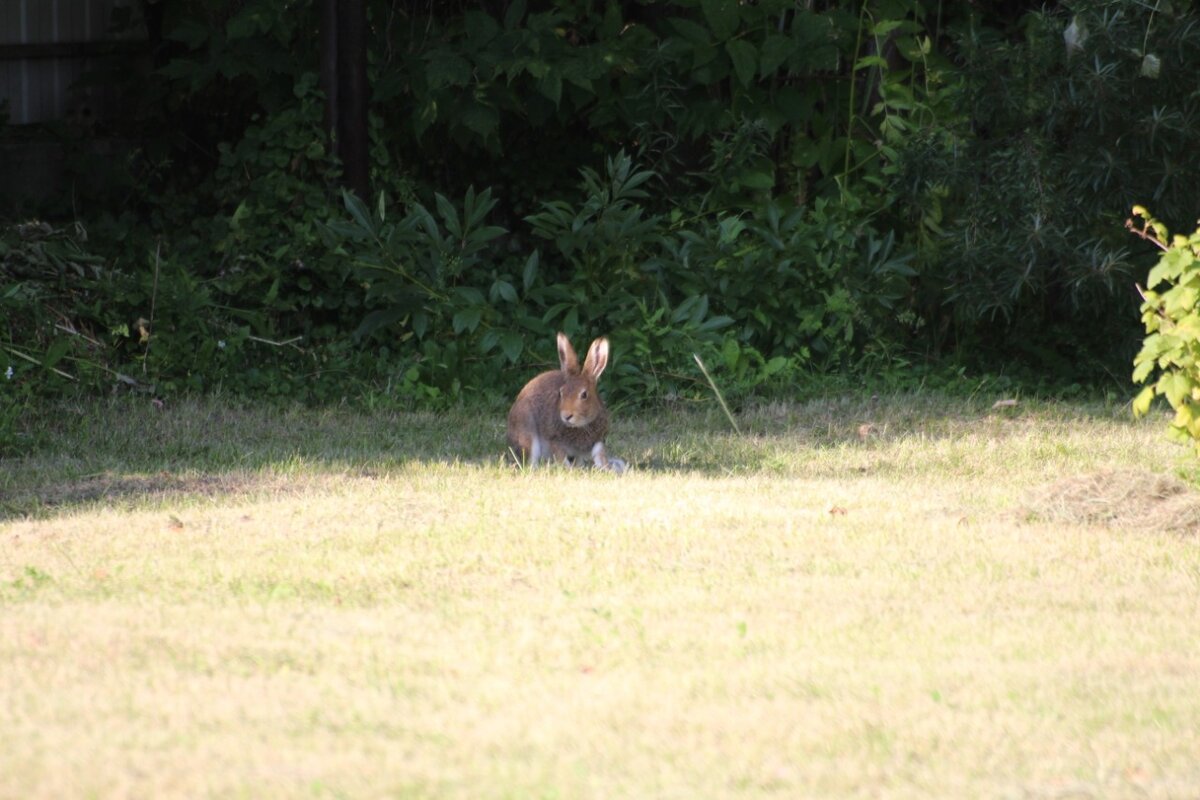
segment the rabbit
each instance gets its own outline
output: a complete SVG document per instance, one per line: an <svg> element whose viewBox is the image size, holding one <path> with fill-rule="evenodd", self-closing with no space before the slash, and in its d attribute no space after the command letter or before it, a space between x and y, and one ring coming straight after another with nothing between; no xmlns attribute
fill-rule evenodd
<svg viewBox="0 0 1200 800"><path fill-rule="evenodd" d="M597 468L623 473L627 467L623 460L608 457L603 443L609 427L609 415L597 391L597 381L607 366L609 355L609 341L602 336L591 343L582 370L575 351L565 333L559 332L556 337L560 369L543 372L529 381L517 396L507 418L507 442L511 452L520 462L535 466L542 460L557 460L572 465L579 459L590 459Z"/></svg>

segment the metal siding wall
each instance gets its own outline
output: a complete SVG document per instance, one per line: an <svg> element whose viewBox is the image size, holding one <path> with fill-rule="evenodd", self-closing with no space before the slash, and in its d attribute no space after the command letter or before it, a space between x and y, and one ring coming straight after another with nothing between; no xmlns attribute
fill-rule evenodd
<svg viewBox="0 0 1200 800"><path fill-rule="evenodd" d="M69 88L89 65L85 59L40 58L36 59L0 60L0 99L8 99L10 121L16 124L27 124L62 118L71 114L81 105L91 105L93 113L113 93L91 90L86 98L72 98ZM0 0L0 44L25 44L102 41L113 38L107 29L116 0Z"/></svg>
<svg viewBox="0 0 1200 800"><path fill-rule="evenodd" d="M28 94L27 122L38 122L56 118L60 99L55 87L58 61L54 59L31 59L26 62L27 79L25 89ZM21 0L25 6L25 28L23 42L30 44L58 41L54 35L56 7L50 2L34 0Z"/></svg>
<svg viewBox="0 0 1200 800"><path fill-rule="evenodd" d="M27 113L25 83L25 61L0 61L0 99L7 100L10 119L15 122L20 122ZM24 29L23 20L25 8L25 0L0 0L0 44L14 44L23 42Z"/></svg>
<svg viewBox="0 0 1200 800"><path fill-rule="evenodd" d="M9 44L21 42L21 22L22 0L0 0L0 44Z"/></svg>

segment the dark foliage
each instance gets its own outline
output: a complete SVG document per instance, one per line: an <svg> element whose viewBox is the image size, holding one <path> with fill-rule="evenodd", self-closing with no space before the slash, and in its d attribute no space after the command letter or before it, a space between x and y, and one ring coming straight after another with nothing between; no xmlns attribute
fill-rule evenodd
<svg viewBox="0 0 1200 800"><path fill-rule="evenodd" d="M1190 3L1080 2L971 4L893 0L867 2L556 0L469 3L370 1L371 198L343 197L318 80L319 13L315 0L151 3L119 23L148 29L155 47L152 73L124 72L129 114L92 130L136 143L126 158L106 161L103 184L78 182L67 203L40 209L50 227L6 227L0 245L0 369L14 369L0 384L14 398L109 386L164 392L212 388L321 401L361 396L436 405L469 393L504 396L546 357L551 332L612 335L616 356L610 386L618 403L697 396L706 391L691 354L703 356L734 399L749 392L784 390L813 372L841 371L898 381L931 360L1071 384L1123 367L1138 342L1132 279L1145 255L1121 226L1130 204L1148 201L1168 220L1196 219L1195 95L1189 83L1200 35ZM98 161L80 156L79 176L96 171Z"/></svg>

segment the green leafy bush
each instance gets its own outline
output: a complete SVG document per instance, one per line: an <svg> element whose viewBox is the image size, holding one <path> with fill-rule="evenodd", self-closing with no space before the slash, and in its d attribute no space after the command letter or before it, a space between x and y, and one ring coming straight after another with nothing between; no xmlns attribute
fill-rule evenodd
<svg viewBox="0 0 1200 800"><path fill-rule="evenodd" d="M329 401L372 391L397 402L444 405L470 393L506 394L521 383L558 328L577 338L610 334L617 356L607 382L619 400L688 397L708 392L690 356L700 353L731 397L784 385L806 371L875 370L898 376L947 351L989 369L1029 361L1069 383L1089 360L1130 345L1120 322L1130 302L1118 289L1131 273L1126 245L1112 238L1112 221L1131 193L1155 198L1174 214L1198 217L1189 64L1200 49L1190 5L1086 0L1027 13L1020 4L931 4L915 0L797 3L792 0L640 2L368 3L372 199L341 198L316 75L319 16L314 2L188 0L134 9L162 22L153 71L126 84L128 115L101 125L136 137L116 202L80 193L68 212L88 221L87 268L61 279L57 267L23 279L3 299L20 385L33 392L32 377L98 388L122 374L164 392L224 388L259 395ZM64 240L21 246L25 254L68 246ZM47 378L46 362L74 377ZM66 318L80 335L56 329Z"/></svg>
<svg viewBox="0 0 1200 800"><path fill-rule="evenodd" d="M1156 396L1163 396L1176 412L1170 426L1171 438L1189 444L1200 454L1200 228L1189 236L1170 236L1165 225L1155 219L1141 206L1134 206L1133 213L1144 221L1137 233L1162 248L1162 256L1148 274L1141 312L1147 335L1134 361L1133 382L1143 383L1158 375L1153 384L1143 388L1132 403L1135 415L1145 415Z"/></svg>
<svg viewBox="0 0 1200 800"><path fill-rule="evenodd" d="M766 353L785 355L825 368L847 364L894 325L913 272L891 233L881 237L845 206L819 199L809 208L784 209L779 201L768 204L750 219L726 215L697 220L693 228L681 230L676 262L681 266L677 281L685 290L709 292L720 311L737 321L739 339Z"/></svg>
<svg viewBox="0 0 1200 800"><path fill-rule="evenodd" d="M71 385L97 386L116 373L110 361L108 342L129 337L130 322L109 306L110 299L130 288L122 273L109 269L105 259L89 250L87 231L81 224L59 229L45 222L33 221L0 229L0 339L0 352L6 385L21 385L32 396L60 395Z"/></svg>
<svg viewBox="0 0 1200 800"><path fill-rule="evenodd" d="M314 328L336 316L341 306L358 302L347 272L339 261L328 256L319 238L320 227L337 211L332 199L340 169L328 151L327 137L322 129L322 98L316 88L316 77L312 73L303 75L294 88L295 102L279 111L254 119L237 142L219 145L219 162L208 190L222 212L197 233L214 236L217 290L255 312L253 320L258 335L268 337L311 336Z"/></svg>
<svg viewBox="0 0 1200 800"><path fill-rule="evenodd" d="M786 378L797 371L858 359L894 322L912 272L892 236L879 236L823 200L810 211L769 205L756 220L720 214L689 217L651 213L643 204L660 178L651 170L638 170L628 153L606 159L604 172L582 168L578 201L549 199L525 219L529 232L511 233L486 221L498 203L490 190L469 190L460 206L436 194L436 214L415 201L396 214L381 194L373 209L349 193L344 196L346 217L326 225L326 246L350 262L366 292L367 311L358 329L358 337L411 355L397 363L405 379L394 384L409 393L425 386L444 399L467 389L499 388L510 394L526 376L521 356L539 351L558 329L577 339L609 334L619 355L605 383L618 400L692 397L707 391L691 356L700 354L735 398ZM545 245L530 252L522 244L530 238Z"/></svg>
<svg viewBox="0 0 1200 800"><path fill-rule="evenodd" d="M1119 225L1133 203L1148 197L1178 220L1199 217L1197 127L1189 123L1200 110L1192 68L1200 54L1200 33L1191 4L1133 4L1111 0L1058 3L988 26L985 13L971 14L947 26L948 43L961 61L947 111L894 144L899 156L889 184L904 212L919 274L914 310L924 319L934 347L956 347L1000 360L1017 360L1066 375L1100 370L1133 355L1137 340L1125 323L1135 306L1127 287L1133 281L1135 257Z"/></svg>

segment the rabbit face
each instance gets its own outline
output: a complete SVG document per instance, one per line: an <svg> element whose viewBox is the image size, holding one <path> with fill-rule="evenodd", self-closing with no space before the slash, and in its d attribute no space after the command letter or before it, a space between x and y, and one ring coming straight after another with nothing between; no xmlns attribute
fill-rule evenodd
<svg viewBox="0 0 1200 800"><path fill-rule="evenodd" d="M571 376L559 390L559 415L562 423L570 427L586 427L599 415L601 406L598 399L595 382L587 380L580 376Z"/></svg>

